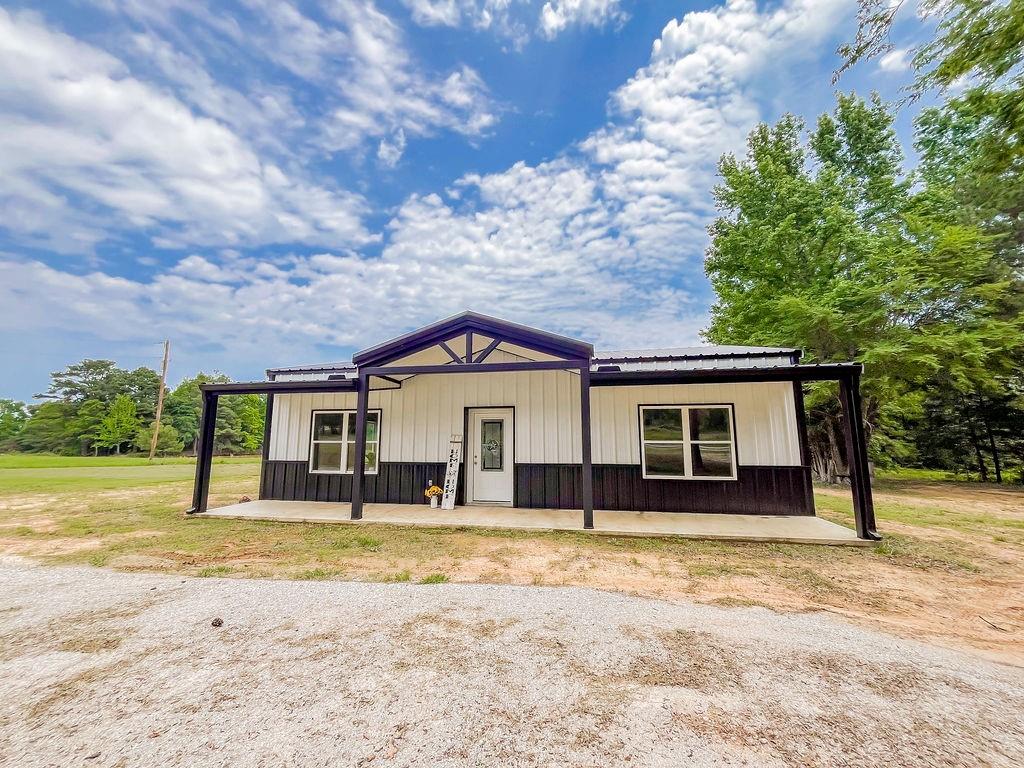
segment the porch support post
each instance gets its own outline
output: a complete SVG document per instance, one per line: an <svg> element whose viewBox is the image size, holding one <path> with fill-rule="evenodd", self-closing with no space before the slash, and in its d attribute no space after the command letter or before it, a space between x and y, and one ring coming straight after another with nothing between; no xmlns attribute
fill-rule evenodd
<svg viewBox="0 0 1024 768"><path fill-rule="evenodd" d="M369 386L368 375L360 372L358 380L359 384L357 393L356 430L355 448L356 458L353 470L351 497L351 520L358 520L362 518L363 498L363 488L365 472L366 425L367 417Z"/></svg>
<svg viewBox="0 0 1024 768"><path fill-rule="evenodd" d="M860 393L860 372L853 372L840 378L839 383L839 394L844 417L844 428L855 519L858 538L869 540L882 540L877 532L874 512Z"/></svg>
<svg viewBox="0 0 1024 768"><path fill-rule="evenodd" d="M199 432L197 436L197 457L192 506L186 513L191 514L202 513L207 510L208 494L211 474L218 400L217 392L203 391L203 405Z"/></svg>
<svg viewBox="0 0 1024 768"><path fill-rule="evenodd" d="M579 369L580 373L581 432L582 452L581 500L583 509L583 529L594 529L592 452L591 431L590 374L590 360L582 362Z"/></svg>

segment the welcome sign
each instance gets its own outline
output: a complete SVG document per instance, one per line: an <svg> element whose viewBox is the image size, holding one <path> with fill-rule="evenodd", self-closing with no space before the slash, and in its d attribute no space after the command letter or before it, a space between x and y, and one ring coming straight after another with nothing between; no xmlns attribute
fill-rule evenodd
<svg viewBox="0 0 1024 768"><path fill-rule="evenodd" d="M441 504L442 509L454 509L456 496L459 470L462 454L462 435L452 435L450 445L445 477L443 485L443 492Z"/></svg>

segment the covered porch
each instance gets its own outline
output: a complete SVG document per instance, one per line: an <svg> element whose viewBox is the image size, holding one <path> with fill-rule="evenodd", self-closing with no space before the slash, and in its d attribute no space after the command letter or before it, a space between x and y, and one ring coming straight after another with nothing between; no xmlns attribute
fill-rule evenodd
<svg viewBox="0 0 1024 768"><path fill-rule="evenodd" d="M470 527L551 531L581 531L598 535L621 536L659 536L701 539L836 545L869 545L873 542L859 538L854 530L817 517L801 516L615 511L595 510L593 528L580 528L580 510L515 508L504 506L460 506L450 511L419 504L364 503L362 518L353 519L349 502L326 502L259 500L211 509L193 517L287 522L402 525L428 527Z"/></svg>

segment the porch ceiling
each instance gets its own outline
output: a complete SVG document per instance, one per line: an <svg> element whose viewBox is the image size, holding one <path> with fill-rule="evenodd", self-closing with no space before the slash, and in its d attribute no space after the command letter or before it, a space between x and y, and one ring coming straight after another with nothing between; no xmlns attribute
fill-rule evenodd
<svg viewBox="0 0 1024 768"><path fill-rule="evenodd" d="M473 527L519 529L581 531L579 510L531 509L483 506L462 506L452 510L433 509L426 505L363 503L363 519L356 521L350 519L351 504L347 503L260 500L210 510L193 516L271 521L352 524L383 524L434 527ZM853 530L813 516L771 516L727 514L640 512L595 510L594 529L585 532L603 535L675 537L683 538L838 545L868 545L873 543L859 539Z"/></svg>

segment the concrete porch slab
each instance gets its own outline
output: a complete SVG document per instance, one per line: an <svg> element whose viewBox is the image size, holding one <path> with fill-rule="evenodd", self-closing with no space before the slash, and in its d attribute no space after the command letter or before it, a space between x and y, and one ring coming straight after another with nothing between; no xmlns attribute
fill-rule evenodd
<svg viewBox="0 0 1024 768"><path fill-rule="evenodd" d="M771 516L724 514L643 512L594 510L595 528L587 532L582 527L581 510L535 509L483 506L462 506L452 510L432 509L427 505L364 503L362 521L351 521L349 503L260 500L212 509L193 517L242 519L282 522L331 523L360 525L386 524L437 527L472 527L572 531L615 536L674 536L684 538L864 546L873 542L858 539L854 531L821 518L806 516Z"/></svg>

